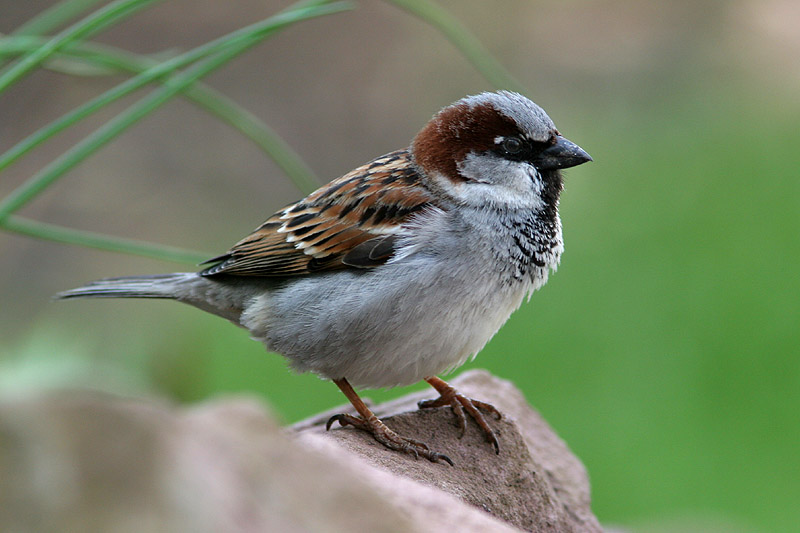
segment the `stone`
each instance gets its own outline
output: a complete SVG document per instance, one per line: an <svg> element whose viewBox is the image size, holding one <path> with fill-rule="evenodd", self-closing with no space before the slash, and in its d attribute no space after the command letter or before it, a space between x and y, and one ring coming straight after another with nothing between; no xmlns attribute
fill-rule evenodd
<svg viewBox="0 0 800 533"><path fill-rule="evenodd" d="M188 409L152 399L127 398L90 391L63 390L0 398L0 531L31 532L63 531L286 532L418 532L454 530L464 532L563 531L602 531L589 508L589 485L583 466L509 382L472 370L451 382L462 392L495 404L505 418L489 422L499 431L501 450L498 456L471 420L461 440L450 409L416 410L416 401L434 394L413 394L375 408L390 426L402 434L422 440L453 459L456 465L436 464L385 449L367 435L348 427L324 432L325 415L282 429L261 401L250 398L220 398Z"/></svg>
<svg viewBox="0 0 800 533"><path fill-rule="evenodd" d="M324 423L335 410L294 425L301 437L309 434L334 440L345 449L363 458L354 465L365 479L374 470L388 472L456 496L460 500L524 531L598 532L603 530L591 511L589 480L584 466L510 382L495 377L485 371L473 370L462 374L449 383L463 394L492 404L504 415L501 421L486 417L499 434L500 454L496 455L477 424L468 419L465 435L460 439L455 417L449 407L421 410L415 406L419 400L436 397L437 393L432 389L409 395L394 401L373 407L373 411L391 428L404 436L425 442L435 451L448 455L455 463L454 467L387 450L366 433L350 428L333 429L325 434ZM403 501L403 494L397 492L391 498L399 503Z"/></svg>

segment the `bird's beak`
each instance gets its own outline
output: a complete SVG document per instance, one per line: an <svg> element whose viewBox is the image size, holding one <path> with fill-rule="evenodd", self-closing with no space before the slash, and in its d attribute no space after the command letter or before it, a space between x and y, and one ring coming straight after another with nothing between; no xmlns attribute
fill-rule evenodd
<svg viewBox="0 0 800 533"><path fill-rule="evenodd" d="M585 151L576 144L561 136L557 136L555 143L537 155L533 160L533 164L540 170L552 170L573 167L587 162L592 161L592 157Z"/></svg>

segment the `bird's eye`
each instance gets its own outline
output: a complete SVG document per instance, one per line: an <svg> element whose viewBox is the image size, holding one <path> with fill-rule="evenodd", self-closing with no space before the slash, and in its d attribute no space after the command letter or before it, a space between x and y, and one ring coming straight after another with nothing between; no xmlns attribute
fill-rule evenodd
<svg viewBox="0 0 800 533"><path fill-rule="evenodd" d="M505 152L509 154L516 154L523 150L523 142L519 138L515 137L507 137L502 142L502 147Z"/></svg>

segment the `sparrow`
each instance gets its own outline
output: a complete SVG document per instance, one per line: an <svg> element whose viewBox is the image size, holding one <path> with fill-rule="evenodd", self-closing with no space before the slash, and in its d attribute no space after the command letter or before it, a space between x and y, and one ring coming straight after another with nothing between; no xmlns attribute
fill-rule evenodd
<svg viewBox="0 0 800 533"><path fill-rule="evenodd" d="M501 417L493 405L463 396L439 377L475 356L530 294L545 284L550 271L557 269L563 249L562 228L557 208L563 187L561 170L593 160L584 150L561 135L545 111L520 93L499 91L468 96L438 111L413 139L409 148L385 154L333 181L278 212L225 253L204 263L202 271L104 279L58 294L57 298L107 297L172 299L222 317L248 330L253 338L287 358L293 370L313 373L336 384L352 404L358 415L338 414L327 422L363 429L388 448L437 462L453 463L448 456L430 449L425 443L398 435L373 414L353 388L381 388L408 385L424 380L441 395L437 399L420 402L419 408L452 407L463 436L467 412L499 454L499 439L482 412Z"/></svg>

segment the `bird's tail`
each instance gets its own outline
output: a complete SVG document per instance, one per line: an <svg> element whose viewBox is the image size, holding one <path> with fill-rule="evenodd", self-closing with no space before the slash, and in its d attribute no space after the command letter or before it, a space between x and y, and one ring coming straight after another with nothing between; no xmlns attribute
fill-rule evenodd
<svg viewBox="0 0 800 533"><path fill-rule="evenodd" d="M148 298L179 299L186 290L180 290L180 286L197 278L197 273L174 273L172 274L110 278L94 281L84 286L62 292L55 295L55 299L90 298Z"/></svg>
<svg viewBox="0 0 800 533"><path fill-rule="evenodd" d="M274 283L272 280L261 280L222 276L207 277L195 272L156 275L110 278L95 281L83 286L56 294L54 298L59 299L90 298L144 298L176 300L227 319L238 325L244 307L255 297L272 287Z"/></svg>

